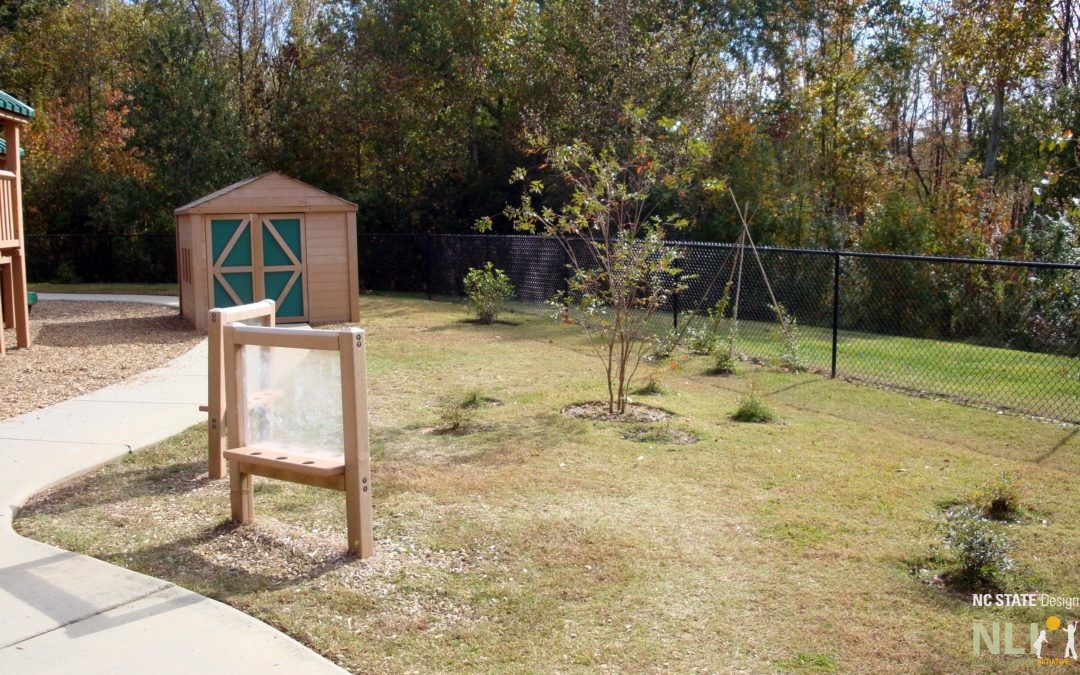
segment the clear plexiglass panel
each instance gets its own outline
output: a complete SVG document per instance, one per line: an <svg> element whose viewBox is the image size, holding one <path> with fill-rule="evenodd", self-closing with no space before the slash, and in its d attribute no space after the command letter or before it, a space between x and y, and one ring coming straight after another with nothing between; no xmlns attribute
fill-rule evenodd
<svg viewBox="0 0 1080 675"><path fill-rule="evenodd" d="M339 354L334 352L246 345L242 349L244 386L247 411L247 446L295 455L331 458L340 458L343 453L343 437Z"/></svg>

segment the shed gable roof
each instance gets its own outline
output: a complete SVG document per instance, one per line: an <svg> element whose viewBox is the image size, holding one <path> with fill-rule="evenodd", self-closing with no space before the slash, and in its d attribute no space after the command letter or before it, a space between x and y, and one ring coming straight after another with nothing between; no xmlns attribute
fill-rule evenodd
<svg viewBox="0 0 1080 675"><path fill-rule="evenodd" d="M348 201L278 172L270 172L237 182L176 209L174 214L195 213L217 213L252 212L261 213L320 210L325 211L356 211L356 205Z"/></svg>

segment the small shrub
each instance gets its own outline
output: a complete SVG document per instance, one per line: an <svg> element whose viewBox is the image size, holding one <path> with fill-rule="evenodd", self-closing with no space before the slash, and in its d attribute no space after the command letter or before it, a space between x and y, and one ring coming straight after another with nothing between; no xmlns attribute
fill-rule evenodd
<svg viewBox="0 0 1080 675"><path fill-rule="evenodd" d="M666 391L655 373L650 372L647 377L645 383L631 392L634 395L639 395L643 396L652 395L661 395L666 393Z"/></svg>
<svg viewBox="0 0 1080 675"><path fill-rule="evenodd" d="M706 372L712 375L721 375L725 376L734 374L736 371L736 366L735 359L730 350L720 350L716 352L712 366Z"/></svg>
<svg viewBox="0 0 1080 675"><path fill-rule="evenodd" d="M1015 547L993 522L985 518L979 506L968 504L951 507L938 520L945 550L952 554L951 585L967 588L997 587L1008 572L1013 570L1014 564L1010 554Z"/></svg>
<svg viewBox="0 0 1080 675"><path fill-rule="evenodd" d="M971 502L977 506L985 517L994 520L1002 521L1015 520L1020 516L1022 491L1017 477L1008 473L1002 473L1001 475L988 481L974 491L971 497Z"/></svg>
<svg viewBox="0 0 1080 675"><path fill-rule="evenodd" d="M466 433L471 427L475 426L475 411L485 403L496 401L485 396L477 389L472 389L457 397L447 397L440 400L438 411L438 417L435 432L449 434L459 434Z"/></svg>
<svg viewBox="0 0 1080 675"><path fill-rule="evenodd" d="M473 416L472 409L467 407L456 401L446 401L440 407L436 431L443 433L462 433L473 424Z"/></svg>
<svg viewBox="0 0 1080 675"><path fill-rule="evenodd" d="M687 329L685 341L688 351L693 354L704 355L710 355L727 346L728 342L725 338L724 328L726 319L726 314L730 299L730 293L731 281L725 288L723 295L712 308L706 311L704 324L700 327Z"/></svg>
<svg viewBox="0 0 1080 675"><path fill-rule="evenodd" d="M806 366L801 360L799 350L797 320L789 314L782 304L770 305L778 321L783 347L779 362L781 368L794 372L802 372L806 370Z"/></svg>
<svg viewBox="0 0 1080 675"><path fill-rule="evenodd" d="M470 310L475 314L478 322L484 324L492 324L503 310L506 304L513 296L514 288L509 279L503 271L494 267L493 263L489 262L482 269L471 268L465 277L464 284Z"/></svg>
<svg viewBox="0 0 1080 675"><path fill-rule="evenodd" d="M751 390L738 398L738 406L731 416L732 420L740 422L761 423L770 423L777 420L777 415L764 401L752 387Z"/></svg>
<svg viewBox="0 0 1080 675"><path fill-rule="evenodd" d="M434 432L445 434L462 434L477 430L477 426L475 418L476 411L483 406L501 404L500 400L485 395L478 389L471 389L458 396L449 396L440 400L438 407L438 417Z"/></svg>
<svg viewBox="0 0 1080 675"><path fill-rule="evenodd" d="M649 360L654 361L658 361L666 359L670 357L678 346L681 338L680 332L676 330L671 330L666 333L654 337L652 347L649 354Z"/></svg>
<svg viewBox="0 0 1080 675"><path fill-rule="evenodd" d="M473 409L480 407L483 403L488 402L487 398L483 396L479 389L471 389L463 395L460 401L460 406L464 408Z"/></svg>
<svg viewBox="0 0 1080 675"><path fill-rule="evenodd" d="M712 353L716 348L720 338L712 331L708 325L705 326L687 329L685 337L686 348L691 354L702 355L707 355Z"/></svg>

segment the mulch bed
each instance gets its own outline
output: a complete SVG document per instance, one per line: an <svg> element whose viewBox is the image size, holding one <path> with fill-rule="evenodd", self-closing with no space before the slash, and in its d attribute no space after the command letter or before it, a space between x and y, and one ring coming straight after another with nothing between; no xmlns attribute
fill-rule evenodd
<svg viewBox="0 0 1080 675"><path fill-rule="evenodd" d="M178 314L176 309L146 304L95 302L44 301L37 303L31 315L31 349L17 350L14 329L5 330L6 355L0 358L0 419L15 416L94 391L164 364L195 346L204 336Z"/></svg>
<svg viewBox="0 0 1080 675"><path fill-rule="evenodd" d="M674 418L674 414L662 409L642 404L630 403L626 406L626 411L623 415L608 413L608 403L598 401L573 404L564 408L561 412L566 417L607 421L641 423L660 422Z"/></svg>

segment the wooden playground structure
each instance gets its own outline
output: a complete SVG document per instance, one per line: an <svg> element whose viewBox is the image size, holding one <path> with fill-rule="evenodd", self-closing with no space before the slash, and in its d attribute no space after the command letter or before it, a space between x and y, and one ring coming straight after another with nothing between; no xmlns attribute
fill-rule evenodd
<svg viewBox="0 0 1080 675"><path fill-rule="evenodd" d="M253 475L345 492L348 552L363 559L373 554L370 462L364 331L359 329L327 330L273 327L274 302L263 302L215 311L211 315L210 402L208 409L212 422L217 412L218 425L210 430L210 471L221 473L223 461L228 463L232 520L238 524L248 524L254 519ZM304 439L284 447L276 441L282 430L275 428L275 407L286 404L287 393L258 381L260 375L247 372L250 362L243 350L253 348L266 365L273 362L266 358L274 350L292 351L302 356L291 360L297 373L305 370L303 354L318 352L335 354L339 383L317 379L317 389L340 398L340 446L329 453ZM252 326L238 322L256 320L268 325ZM215 335L220 335L220 350L214 349ZM224 450L220 442L223 425L225 433ZM219 394L224 386L224 404ZM252 433L252 428L259 428L262 433Z"/></svg>
<svg viewBox="0 0 1080 675"><path fill-rule="evenodd" d="M0 122L3 126L3 142L0 146L0 283L3 289L0 295L0 311L4 328L15 327L17 346L24 349L30 347L29 308L27 297L25 246L22 207L20 145L20 128L34 117L34 110L0 90ZM0 329L0 356L6 352L4 336Z"/></svg>

